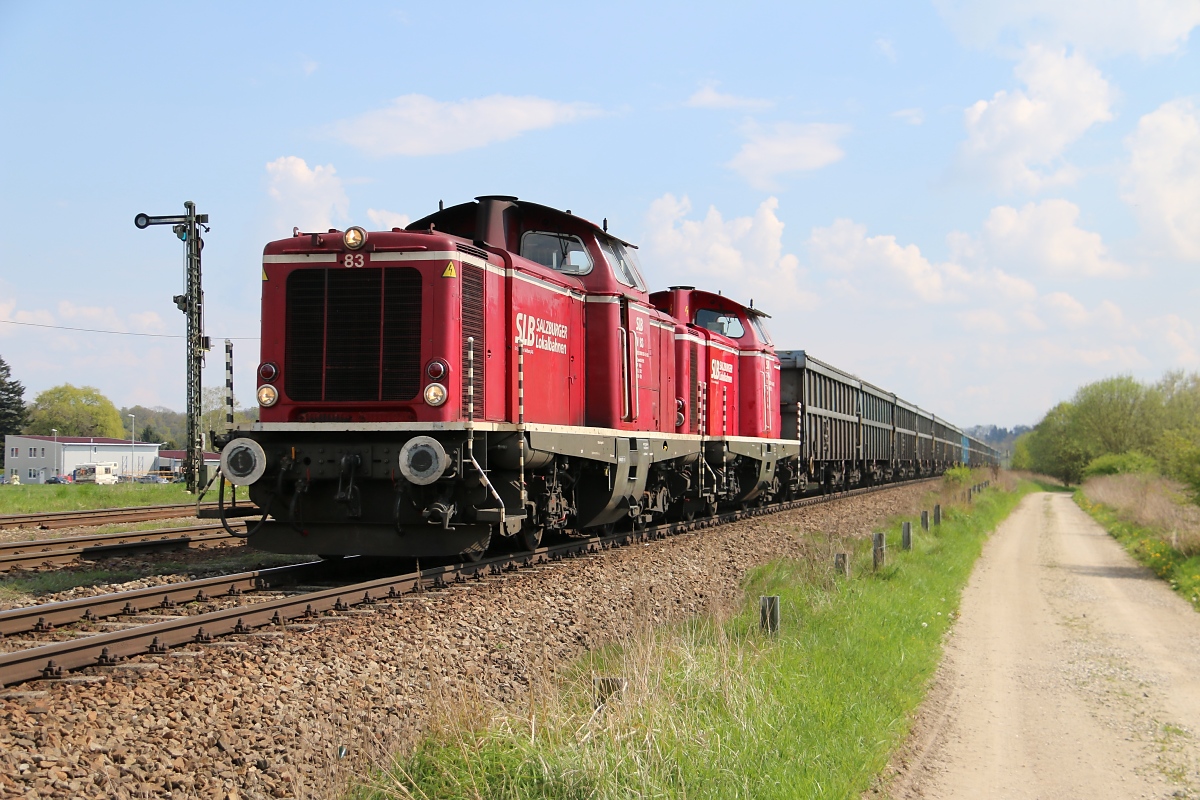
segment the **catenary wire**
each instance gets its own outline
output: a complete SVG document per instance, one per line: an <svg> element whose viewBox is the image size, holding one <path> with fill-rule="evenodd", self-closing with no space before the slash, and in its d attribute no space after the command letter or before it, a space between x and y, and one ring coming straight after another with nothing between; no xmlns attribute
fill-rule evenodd
<svg viewBox="0 0 1200 800"><path fill-rule="evenodd" d="M23 322L11 320L0 320L0 323L44 328L53 329L116 335L137 336L157 338L186 338L186 335L160 334L116 331L53 325L39 323ZM225 337L217 336L211 338L238 340L252 340L257 341L261 337Z"/></svg>

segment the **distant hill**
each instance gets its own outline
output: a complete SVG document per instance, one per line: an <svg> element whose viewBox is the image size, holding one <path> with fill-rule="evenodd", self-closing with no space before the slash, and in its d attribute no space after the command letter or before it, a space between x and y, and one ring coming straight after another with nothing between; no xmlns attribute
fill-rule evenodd
<svg viewBox="0 0 1200 800"><path fill-rule="evenodd" d="M1031 430L1031 426L1019 425L1010 429L993 425L979 425L963 429L965 433L997 449L1003 456L1011 454L1015 440L1021 435Z"/></svg>
<svg viewBox="0 0 1200 800"><path fill-rule="evenodd" d="M141 405L119 409L126 435L130 435L130 421L129 414L133 414L139 440L146 441L164 442L167 449L185 449L187 421L186 414L163 407L146 408ZM223 431L225 424L224 389L204 388L203 393L202 431L206 437L210 430ZM253 422L258 419L258 406L247 408L235 408L235 423Z"/></svg>

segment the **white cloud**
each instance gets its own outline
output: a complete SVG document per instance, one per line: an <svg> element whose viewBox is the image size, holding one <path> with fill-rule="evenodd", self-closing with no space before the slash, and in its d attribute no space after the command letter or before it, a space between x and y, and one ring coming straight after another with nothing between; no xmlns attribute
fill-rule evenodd
<svg viewBox="0 0 1200 800"><path fill-rule="evenodd" d="M304 159L294 156L285 156L267 164L268 194L275 203L275 219L277 228L290 231L291 227L298 227L303 231L326 231L348 216L349 200L333 165L309 167Z"/></svg>
<svg viewBox="0 0 1200 800"><path fill-rule="evenodd" d="M817 123L807 124L778 123L765 130L756 125L747 127L747 140L741 149L727 165L743 176L753 187L766 191L774 190L776 177L784 173L815 170L840 160L845 154L837 142L850 131L849 126Z"/></svg>
<svg viewBox="0 0 1200 800"><path fill-rule="evenodd" d="M1008 332L1009 328L1005 315L994 309L975 309L961 312L956 315L965 330L972 331L977 331L982 333L1003 334Z"/></svg>
<svg viewBox="0 0 1200 800"><path fill-rule="evenodd" d="M1195 369L1200 366L1200 347L1195 326L1190 322L1175 314L1168 314L1162 317L1150 320L1148 325L1157 334L1173 353L1175 364L1182 367Z"/></svg>
<svg viewBox="0 0 1200 800"><path fill-rule="evenodd" d="M510 139L528 131L548 128L596 116L601 113L597 107L584 103L563 103L538 97L498 95L445 103L424 95L410 94L396 98L389 106L334 123L329 129L333 136L372 155L381 156L421 156L454 153Z"/></svg>
<svg viewBox="0 0 1200 800"><path fill-rule="evenodd" d="M1166 103L1140 119L1136 131L1125 140L1132 156L1124 177L1125 186L1124 199L1131 205L1147 235L1172 255L1192 261L1200 260L1200 114L1191 101L1181 99Z"/></svg>
<svg viewBox="0 0 1200 800"><path fill-rule="evenodd" d="M1049 0L934 0L943 16L958 36L970 44L983 47L1001 44L1014 35L1021 41L1034 41L1057 45L1072 45L1100 55L1136 54L1145 57L1175 52L1187 39L1192 28L1200 23L1200 2L1194 0Z"/></svg>
<svg viewBox="0 0 1200 800"><path fill-rule="evenodd" d="M1028 203L1020 209L1004 206L993 208L984 224L979 248L989 262L1025 271L1044 271L1058 276L1075 277L1120 277L1130 274L1129 267L1109 258L1107 249L1098 233L1083 230L1076 225L1081 210L1074 204L1062 199L1050 199L1037 203Z"/></svg>
<svg viewBox="0 0 1200 800"><path fill-rule="evenodd" d="M713 84L706 84L694 93L685 103L688 107L721 110L744 110L748 111L768 109L774 105L773 101L757 98L742 97L718 92Z"/></svg>
<svg viewBox="0 0 1200 800"><path fill-rule="evenodd" d="M306 57L302 61L301 69L306 77L310 76L316 72L319 67L319 63L312 59Z"/></svg>
<svg viewBox="0 0 1200 800"><path fill-rule="evenodd" d="M380 209L367 209L367 215L375 227L380 229L405 228L412 221L408 215Z"/></svg>
<svg viewBox="0 0 1200 800"><path fill-rule="evenodd" d="M647 231L644 260L666 274L652 277L652 283L685 283L714 291L722 289L744 303L754 298L769 313L780 314L786 309L803 310L815 306L815 296L799 287L801 274L797 257L783 252L784 223L777 217L778 201L773 196L760 204L753 217L740 217L726 220L715 207L710 207L702 220L687 219L693 208L688 198L667 194L652 202L646 218Z"/></svg>
<svg viewBox="0 0 1200 800"><path fill-rule="evenodd" d="M874 44L876 50L894 64L897 60L897 56L893 44L889 39L883 38L878 38Z"/></svg>
<svg viewBox="0 0 1200 800"><path fill-rule="evenodd" d="M961 161L967 172L979 174L1006 190L1038 191L1053 186L1072 183L1079 175L1075 168L1060 161L1064 151L1094 125L1112 119L1113 91L1099 71L1080 54L1067 55L1064 50L1033 45L1028 48L1013 72L1026 88L996 92L991 100L980 100L965 110L964 117L968 136L961 149Z"/></svg>
<svg viewBox="0 0 1200 800"><path fill-rule="evenodd" d="M838 219L829 227L813 229L809 241L809 250L815 265L834 272L866 272L873 283L881 276L890 275L923 301L934 303L946 302L954 296L947 288L944 269L932 264L915 245L900 245L894 235L868 236L866 226L847 219Z"/></svg>
<svg viewBox="0 0 1200 800"><path fill-rule="evenodd" d="M919 125L923 124L924 118L922 109L918 108L908 108L894 111L891 116L912 125Z"/></svg>
<svg viewBox="0 0 1200 800"><path fill-rule="evenodd" d="M1070 329L1079 329L1087 327L1102 329L1107 337L1115 339L1135 338L1141 335L1139 329L1128 322L1122 310L1114 303L1108 300L1100 301L1093 310L1088 310L1082 302L1066 292L1052 292L1039 299L1039 304L1049 317L1056 320L1062 327Z"/></svg>

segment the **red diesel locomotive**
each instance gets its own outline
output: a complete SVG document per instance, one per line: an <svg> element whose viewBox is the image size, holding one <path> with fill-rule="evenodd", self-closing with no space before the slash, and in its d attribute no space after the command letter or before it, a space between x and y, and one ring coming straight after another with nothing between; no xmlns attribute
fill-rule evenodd
<svg viewBox="0 0 1200 800"><path fill-rule="evenodd" d="M223 444L221 471L233 484L244 485L265 515L249 536L252 546L275 552L415 556L483 554L494 536L511 537L520 548L533 549L548 531L580 531L712 513L721 505L754 503L938 472L956 463L991 461L995 454L947 423L798 351L777 354L758 310L688 286L649 294L631 245L581 217L511 197L487 196L433 213L401 230L304 233L266 245L263 258L262 337L258 395L261 420Z"/></svg>

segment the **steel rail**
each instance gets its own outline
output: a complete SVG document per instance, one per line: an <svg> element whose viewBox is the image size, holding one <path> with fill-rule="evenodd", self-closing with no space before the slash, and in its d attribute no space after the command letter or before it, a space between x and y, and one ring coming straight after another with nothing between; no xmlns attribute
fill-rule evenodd
<svg viewBox="0 0 1200 800"><path fill-rule="evenodd" d="M25 527L38 527L46 529L103 524L114 522L139 521L168 518L195 516L198 504L192 503L151 506L129 507L52 512L0 515L0 528ZM199 508L216 508L216 503L201 503Z"/></svg>
<svg viewBox="0 0 1200 800"><path fill-rule="evenodd" d="M27 540L18 542L0 543L0 573L15 567L68 562L81 557L95 556L100 557L125 552L196 546L215 543L233 538L219 524L125 532L66 538Z"/></svg>
<svg viewBox="0 0 1200 800"><path fill-rule="evenodd" d="M64 672L92 666L112 666L131 656L165 653L170 647L190 643L208 643L218 636L246 633L270 625L280 626L297 619L312 618L325 611L347 611L352 606L399 598L424 587L441 588L450 582L465 583L468 578L482 579L485 574L496 575L530 566L589 554L613 547L650 541L758 516L777 513L931 479L924 479L857 489L724 513L691 522L671 522L601 537L582 538L536 550L450 565L257 603L90 636L77 640L48 644L0 655L0 685L9 685L39 678L61 677Z"/></svg>
<svg viewBox="0 0 1200 800"><path fill-rule="evenodd" d="M312 579L328 571L332 562L312 561L303 563L212 577L18 608L0 612L0 637L32 632L48 632L57 627L118 615L131 616L151 610L169 609L191 602L202 602L225 596L239 596L247 592L268 590L301 579Z"/></svg>

